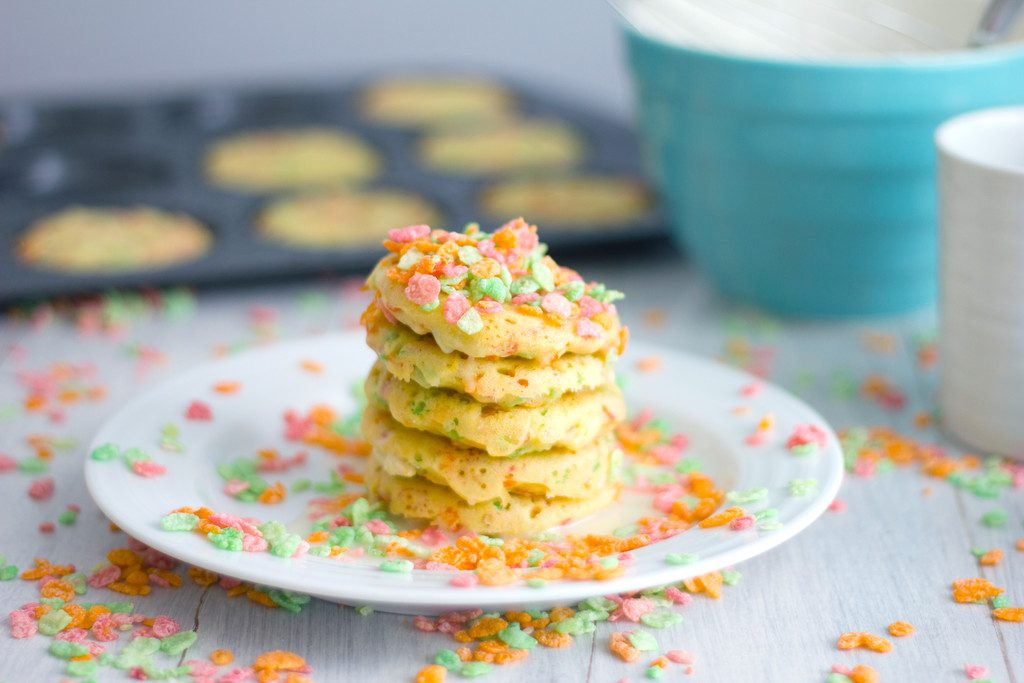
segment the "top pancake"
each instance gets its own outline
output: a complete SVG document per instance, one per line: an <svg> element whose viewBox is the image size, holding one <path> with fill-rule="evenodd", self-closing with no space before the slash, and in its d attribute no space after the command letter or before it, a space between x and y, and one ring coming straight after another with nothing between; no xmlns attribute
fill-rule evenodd
<svg viewBox="0 0 1024 683"><path fill-rule="evenodd" d="M620 354L626 337L612 302L622 295L594 282L586 283L576 272L557 265L537 239L536 228L517 218L488 236L472 225L461 233L430 229L422 225L391 231L385 246L392 252L378 263L367 282L376 295L369 314L378 311L391 322L399 321L418 334L430 334L445 353L457 351L472 357L518 357L548 361L566 354L602 354L614 347Z"/></svg>

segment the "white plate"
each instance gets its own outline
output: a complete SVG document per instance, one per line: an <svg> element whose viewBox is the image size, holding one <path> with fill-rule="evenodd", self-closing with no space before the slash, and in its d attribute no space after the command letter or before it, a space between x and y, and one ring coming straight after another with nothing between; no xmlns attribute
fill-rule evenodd
<svg viewBox="0 0 1024 683"><path fill-rule="evenodd" d="M636 561L622 576L608 581L550 582L540 589L519 585L465 589L448 584L455 572L415 570L409 575L381 572L373 558L347 562L309 556L284 559L267 554L220 551L198 534L161 531L158 521L170 510L185 505L205 505L220 512L300 524L305 517L303 496L290 494L281 505L267 506L237 501L221 491L222 484L213 467L219 462L253 456L258 448L277 447L284 456L301 449L284 439L282 414L287 409L303 410L324 402L346 415L355 410L350 388L362 380L374 358L358 333L347 333L308 338L249 351L197 367L139 397L109 420L97 435L91 448L107 443L142 448L169 469L165 476L140 478L119 461L101 462L87 459L85 473L89 491L103 512L127 533L154 548L190 564L258 584L312 595L331 601L403 613L431 613L466 607L546 606L575 602L590 596L629 592L679 581L741 562L787 541L814 521L835 497L843 475L842 456L835 436L815 410L768 383L755 397L743 398L739 391L754 378L723 365L673 351L634 343L618 369L632 413L647 407L689 437L688 457L696 457L724 491L767 487L768 499L749 508L777 507L781 527L775 530L692 529L633 552ZM811 455L794 456L783 445L795 424L821 425L828 432L828 446ZM605 531L641 515L636 496L625 495L611 508L580 524L579 529ZM304 473L267 476L290 482L302 476L322 476L339 457L313 448ZM762 447L744 444L762 415L771 412L777 421L774 436ZM162 425L178 424L185 453L162 452L157 446ZM196 399L212 406L214 420L206 422L184 420L185 408ZM790 480L816 478L818 491L804 498L789 495ZM657 355L663 363L656 372L637 373L632 359ZM700 560L684 566L669 566L663 558L669 552L698 554ZM212 386L225 381L241 382L238 393L218 395ZM324 371L317 375L299 368L308 359L322 364ZM734 410L741 405L751 407L745 415Z"/></svg>

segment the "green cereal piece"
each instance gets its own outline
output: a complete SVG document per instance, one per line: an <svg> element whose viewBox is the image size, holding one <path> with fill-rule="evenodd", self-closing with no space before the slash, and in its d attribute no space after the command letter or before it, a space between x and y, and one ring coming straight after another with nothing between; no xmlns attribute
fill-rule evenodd
<svg viewBox="0 0 1024 683"><path fill-rule="evenodd" d="M534 588L541 588L545 586L547 582L543 579L537 578L526 579L526 583L527 587Z"/></svg>
<svg viewBox="0 0 1024 683"><path fill-rule="evenodd" d="M463 265L471 266L477 263L483 259L482 255L476 247L469 245L465 245L460 247L459 247L457 251L459 259Z"/></svg>
<svg viewBox="0 0 1024 683"><path fill-rule="evenodd" d="M19 472L27 474L39 474L49 471L49 464L44 460L34 457L26 457L19 461L18 466Z"/></svg>
<svg viewBox="0 0 1024 683"><path fill-rule="evenodd" d="M826 678L826 683L850 683L851 679L846 676L842 674L833 672Z"/></svg>
<svg viewBox="0 0 1024 683"><path fill-rule="evenodd" d="M369 521L370 505L366 498L359 498L350 505L348 509L344 514L349 518L353 526L357 527L362 525Z"/></svg>
<svg viewBox="0 0 1024 683"><path fill-rule="evenodd" d="M994 509L984 514L980 520L983 525L990 528L1000 528L1005 527L1008 521L1009 517L1008 513L1004 510L1000 509Z"/></svg>
<svg viewBox="0 0 1024 683"><path fill-rule="evenodd" d="M425 312L429 312L434 310L440 305L440 301L437 297L434 300L426 304L420 305L420 309Z"/></svg>
<svg viewBox="0 0 1024 683"><path fill-rule="evenodd" d="M738 584L742 578L742 574L735 570L722 570L721 573L724 585L734 586Z"/></svg>
<svg viewBox="0 0 1024 683"><path fill-rule="evenodd" d="M72 620L71 615L60 609L56 609L46 613L37 621L38 632L44 635L50 636L54 636L66 627Z"/></svg>
<svg viewBox="0 0 1024 683"><path fill-rule="evenodd" d="M667 553L664 558L666 564L674 566L679 566L691 564L696 562L700 559L698 555L691 553Z"/></svg>
<svg viewBox="0 0 1024 683"><path fill-rule="evenodd" d="M459 672L460 676L467 678L473 678L488 675L493 669L492 665L485 662L474 661L463 664Z"/></svg>
<svg viewBox="0 0 1024 683"><path fill-rule="evenodd" d="M531 274L533 278L538 284L541 291L549 292L555 290L555 281L554 276L549 268L543 261L537 260L531 266Z"/></svg>
<svg viewBox="0 0 1024 683"><path fill-rule="evenodd" d="M90 676L98 670L99 666L99 662L92 660L85 660L81 661L69 661L65 670L68 676L77 677L81 677Z"/></svg>
<svg viewBox="0 0 1024 683"><path fill-rule="evenodd" d="M117 446L111 443L107 443L97 447L91 451L90 456L92 460L104 462L115 459L119 454L119 450Z"/></svg>
<svg viewBox="0 0 1024 683"><path fill-rule="evenodd" d="M675 471L682 474L700 471L702 467L701 463L697 460L693 458L685 458L676 463L674 467Z"/></svg>
<svg viewBox="0 0 1024 683"><path fill-rule="evenodd" d="M775 520L770 520L760 524L759 528L764 531L774 531L782 528L783 524Z"/></svg>
<svg viewBox="0 0 1024 683"><path fill-rule="evenodd" d="M584 282L579 280L575 280L566 284L561 288L564 296L571 302L576 302L584 295L586 286Z"/></svg>
<svg viewBox="0 0 1024 683"><path fill-rule="evenodd" d="M791 453L796 456L808 456L818 451L818 444L813 442L807 442L809 443L795 444L789 448Z"/></svg>
<svg viewBox="0 0 1024 683"><path fill-rule="evenodd" d="M468 335L472 335L480 332L483 328L483 321L478 311L474 308L470 308L461 316L456 324L459 330Z"/></svg>
<svg viewBox="0 0 1024 683"><path fill-rule="evenodd" d="M5 565L0 568L0 581L10 581L14 579L18 576L18 568L14 565Z"/></svg>
<svg viewBox="0 0 1024 683"><path fill-rule="evenodd" d="M162 530L167 531L193 531L200 521L198 516L190 513L175 512L165 515L161 520L160 525Z"/></svg>
<svg viewBox="0 0 1024 683"><path fill-rule="evenodd" d="M409 270L423 259L424 255L416 249L414 247L402 255L397 264L397 268L400 270Z"/></svg>
<svg viewBox="0 0 1024 683"><path fill-rule="evenodd" d="M617 604L615 602L603 597L591 597L580 603L579 607L582 609L589 609L604 612L609 612L616 608Z"/></svg>
<svg viewBox="0 0 1024 683"><path fill-rule="evenodd" d="M456 670L462 665L462 661L457 654L457 653L449 649L443 649L438 651L433 660L435 664L442 666L449 670Z"/></svg>
<svg viewBox="0 0 1024 683"><path fill-rule="evenodd" d="M67 526L73 525L77 519L77 514L72 510L64 510L58 515L57 520L60 524Z"/></svg>
<svg viewBox="0 0 1024 683"><path fill-rule="evenodd" d="M289 534L269 544L270 553L275 556L285 558L293 556L300 546L302 541L300 536L293 534Z"/></svg>
<svg viewBox="0 0 1024 683"><path fill-rule="evenodd" d="M747 504L759 501L768 497L768 489L764 487L758 487L740 491L736 490L730 491L726 494L726 498L731 501L741 504Z"/></svg>
<svg viewBox="0 0 1024 683"><path fill-rule="evenodd" d="M637 524L630 524L617 528L612 532L614 536L621 538L627 538L634 535L638 529Z"/></svg>
<svg viewBox="0 0 1024 683"><path fill-rule="evenodd" d="M177 679L180 677L188 676L191 672L191 667L187 665L165 669L157 669L151 665L143 666L143 670L148 679L157 680L162 680Z"/></svg>
<svg viewBox="0 0 1024 683"><path fill-rule="evenodd" d="M47 651L54 656L63 659L68 659L88 654L89 650L87 646L77 643L55 639L50 644Z"/></svg>
<svg viewBox="0 0 1024 683"><path fill-rule="evenodd" d="M128 614L132 613L134 609L134 605L132 602L122 601L108 602L104 605L113 613L123 613Z"/></svg>
<svg viewBox="0 0 1024 683"><path fill-rule="evenodd" d="M659 647L655 637L643 630L638 630L626 636L633 647L640 651L657 651Z"/></svg>
<svg viewBox="0 0 1024 683"><path fill-rule="evenodd" d="M593 622L577 616L573 616L563 620L554 625L553 629L558 632L575 636L582 634L594 632L595 627Z"/></svg>
<svg viewBox="0 0 1024 683"><path fill-rule="evenodd" d="M356 530L348 526L341 526L334 529L331 533L329 543L333 546L337 546L345 548L351 547L354 541L356 534Z"/></svg>
<svg viewBox="0 0 1024 683"><path fill-rule="evenodd" d="M224 550L235 552L240 552L242 549L242 533L237 529L229 527L223 529L219 532L211 532L206 534L215 547Z"/></svg>
<svg viewBox="0 0 1024 683"><path fill-rule="evenodd" d="M525 294L535 293L539 287L537 281L530 277L526 276L522 276L514 280L510 286L510 293L515 296Z"/></svg>
<svg viewBox="0 0 1024 683"><path fill-rule="evenodd" d="M367 617L373 614L374 612L373 608L366 606L359 606L354 609L359 615L363 617Z"/></svg>
<svg viewBox="0 0 1024 683"><path fill-rule="evenodd" d="M755 520L759 522L777 518L779 511L775 508L766 508L754 513Z"/></svg>
<svg viewBox="0 0 1024 683"><path fill-rule="evenodd" d="M497 277L483 278L473 281L471 288L473 298L478 300L486 296L488 296L498 302L506 302L509 298L509 289L503 280Z"/></svg>
<svg viewBox="0 0 1024 683"><path fill-rule="evenodd" d="M818 483L816 479L810 478L805 479L794 479L789 481L789 495L796 497L805 497L811 495L817 491Z"/></svg>
<svg viewBox="0 0 1024 683"><path fill-rule="evenodd" d="M991 598L991 604L993 609L998 609L1008 607L1010 603L1009 598L1004 594Z"/></svg>
<svg viewBox="0 0 1024 683"><path fill-rule="evenodd" d="M189 630L187 631L180 631L174 634L161 639L159 646L160 651L166 654L172 655L176 655L180 654L189 648L197 639L197 632Z"/></svg>
<svg viewBox="0 0 1024 683"><path fill-rule="evenodd" d="M504 540L500 538L494 538L481 534L477 537L481 540L486 544L490 546L501 547L504 545Z"/></svg>
<svg viewBox="0 0 1024 683"><path fill-rule="evenodd" d="M122 457L126 465L130 466L136 462L145 462L151 460L151 456L140 448L129 448L122 453Z"/></svg>
<svg viewBox="0 0 1024 683"><path fill-rule="evenodd" d="M313 545L307 551L310 556L317 557L328 557L331 551L329 546L325 545Z"/></svg>
<svg viewBox="0 0 1024 683"><path fill-rule="evenodd" d="M379 565L379 569L384 572L393 573L407 574L411 572L414 566L412 561L404 559L386 559Z"/></svg>
<svg viewBox="0 0 1024 683"><path fill-rule="evenodd" d="M660 666L654 666L652 665L645 670L645 677L649 679L656 680L663 678L665 674L664 668Z"/></svg>
<svg viewBox="0 0 1024 683"><path fill-rule="evenodd" d="M661 609L642 615L639 620L645 625L652 628L661 629L667 628L675 625L683 621L683 617L678 613L665 609Z"/></svg>
<svg viewBox="0 0 1024 683"><path fill-rule="evenodd" d="M303 607L310 602L310 597L303 594L293 593L289 591L271 589L267 591L272 601L280 607L294 614L300 613Z"/></svg>
<svg viewBox="0 0 1024 683"><path fill-rule="evenodd" d="M619 559L615 556L608 556L600 559L599 563L601 567L607 569L611 569L615 568L619 566Z"/></svg>
<svg viewBox="0 0 1024 683"><path fill-rule="evenodd" d="M291 490L296 493L303 492L310 489L312 486L311 480L307 479L300 479L293 483L291 487Z"/></svg>
<svg viewBox="0 0 1024 683"><path fill-rule="evenodd" d="M514 622L498 633L498 638L512 648L527 650L533 649L537 645L537 641L530 635L522 631L518 623Z"/></svg>
<svg viewBox="0 0 1024 683"><path fill-rule="evenodd" d="M982 556L987 552L984 548L974 547L970 549L970 553L976 558L980 558Z"/></svg>
<svg viewBox="0 0 1024 683"><path fill-rule="evenodd" d="M539 565L546 555L544 551L534 548L529 551L526 558L528 566L533 567Z"/></svg>
<svg viewBox="0 0 1024 683"><path fill-rule="evenodd" d="M574 617L585 623L588 622L593 623L607 620L609 616L608 611L604 610L588 609L582 609L577 611Z"/></svg>
<svg viewBox="0 0 1024 683"><path fill-rule="evenodd" d="M48 606L53 610L60 610L64 606L65 602L63 599L57 598L40 598L39 602Z"/></svg>

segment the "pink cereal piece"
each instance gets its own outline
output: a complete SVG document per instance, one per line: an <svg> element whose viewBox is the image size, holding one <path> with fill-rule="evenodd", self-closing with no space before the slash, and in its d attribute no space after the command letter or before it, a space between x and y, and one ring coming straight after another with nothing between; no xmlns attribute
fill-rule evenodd
<svg viewBox="0 0 1024 683"><path fill-rule="evenodd" d="M76 643L83 643L88 633L85 629L79 628L72 628L58 633L55 637L56 640L59 640Z"/></svg>
<svg viewBox="0 0 1024 683"><path fill-rule="evenodd" d="M740 390L740 395L744 397L754 397L761 393L763 389L763 383L759 381L755 381L745 385Z"/></svg>
<svg viewBox="0 0 1024 683"><path fill-rule="evenodd" d="M443 530L436 526L430 526L425 529L421 533L418 540L422 543L429 546L435 546L447 541L447 536Z"/></svg>
<svg viewBox="0 0 1024 683"><path fill-rule="evenodd" d="M223 487L223 492L228 495L233 497L250 488L250 484L243 480L233 480L235 479L226 481Z"/></svg>
<svg viewBox="0 0 1024 683"><path fill-rule="evenodd" d="M413 622L413 626L418 630L425 632L432 632L436 630L436 626L433 620L425 616L419 615L414 617Z"/></svg>
<svg viewBox="0 0 1024 683"><path fill-rule="evenodd" d="M583 295L578 301L581 317L586 318L590 318L603 311L603 305L595 299L587 295Z"/></svg>
<svg viewBox="0 0 1024 683"><path fill-rule="evenodd" d="M685 493L685 489L680 485L671 485L656 495L653 502L653 506L658 510L662 512L669 512L673 504Z"/></svg>
<svg viewBox="0 0 1024 683"><path fill-rule="evenodd" d="M755 517L748 515L734 519L730 524L730 529L737 531L742 531L751 528L755 522Z"/></svg>
<svg viewBox="0 0 1024 683"><path fill-rule="evenodd" d="M987 677L989 672L987 667L979 665L965 665L965 674L969 680L978 680Z"/></svg>
<svg viewBox="0 0 1024 683"><path fill-rule="evenodd" d="M827 444L827 436L825 431L816 425L808 424L799 424L794 427L792 433L786 443L786 447L790 449L800 446L809 445L813 444L819 447L825 447Z"/></svg>
<svg viewBox="0 0 1024 683"><path fill-rule="evenodd" d="M102 642L108 642L118 640L118 635L116 631L116 625L112 615L102 615L96 619L91 628L90 632L94 640Z"/></svg>
<svg viewBox="0 0 1024 683"><path fill-rule="evenodd" d="M20 609L11 612L9 616L11 631L11 636L16 639L21 639L31 637L37 633L37 624L31 613L25 610Z"/></svg>
<svg viewBox="0 0 1024 683"><path fill-rule="evenodd" d="M682 450L669 445L659 445L651 449L651 454L657 459L659 463L666 465L671 465L676 463L683 455Z"/></svg>
<svg viewBox="0 0 1024 683"><path fill-rule="evenodd" d="M185 412L185 418L194 421L208 421L212 420L213 416L212 410L209 405L201 401L196 400L190 403Z"/></svg>
<svg viewBox="0 0 1024 683"><path fill-rule="evenodd" d="M367 530L375 534L391 534L391 528L383 521L378 519L374 519L366 522L365 526Z"/></svg>
<svg viewBox="0 0 1024 683"><path fill-rule="evenodd" d="M38 528L40 532L46 534L53 533L55 530L55 525L51 522L43 522L39 524Z"/></svg>
<svg viewBox="0 0 1024 683"><path fill-rule="evenodd" d="M303 540L299 544L295 552L290 556L293 558L298 558L303 556L309 551L310 545L308 542Z"/></svg>
<svg viewBox="0 0 1024 683"><path fill-rule="evenodd" d="M242 581L238 579L232 577L222 576L217 584L224 590L229 590L238 586L241 585Z"/></svg>
<svg viewBox="0 0 1024 683"><path fill-rule="evenodd" d="M488 239L489 240L483 240L477 243L477 250L484 256L495 260L504 263L505 261L503 254L498 251L492 240Z"/></svg>
<svg viewBox="0 0 1024 683"><path fill-rule="evenodd" d="M28 495L34 500L40 501L45 500L53 495L55 488L54 478L50 477L43 477L32 482L28 489Z"/></svg>
<svg viewBox="0 0 1024 683"><path fill-rule="evenodd" d="M502 303L489 299L482 299L476 305L476 309L481 313L490 315L501 312L503 309Z"/></svg>
<svg viewBox="0 0 1024 683"><path fill-rule="evenodd" d="M156 616L150 628L155 637L164 638L174 634L180 631L180 625L174 620L166 616Z"/></svg>
<svg viewBox="0 0 1024 683"><path fill-rule="evenodd" d="M153 461L134 461L131 466L134 473L145 478L150 478L163 475L167 472L167 467Z"/></svg>
<svg viewBox="0 0 1024 683"><path fill-rule="evenodd" d="M219 667L211 662L206 660L192 659L184 662L185 665L190 667L191 670L189 675L194 679L201 678L206 678L212 680L219 670Z"/></svg>
<svg viewBox="0 0 1024 683"><path fill-rule="evenodd" d="M832 501L829 505L827 509L832 512L842 512L846 510L847 504L842 500L837 498Z"/></svg>
<svg viewBox="0 0 1024 683"><path fill-rule="evenodd" d="M656 606L652 600L648 598L626 598L622 603L618 609L612 616L620 619L624 618L632 622L637 623L643 615L647 614L655 610Z"/></svg>
<svg viewBox="0 0 1024 683"><path fill-rule="evenodd" d="M623 552L618 555L617 558L622 566L631 566L635 564L636 560L635 556L628 552Z"/></svg>
<svg viewBox="0 0 1024 683"><path fill-rule="evenodd" d="M87 582L90 587L97 588L101 588L117 580L120 576L121 569L118 566L110 565L98 570L88 577Z"/></svg>
<svg viewBox="0 0 1024 683"><path fill-rule="evenodd" d="M407 243L422 239L426 239L430 234L430 226L423 224L419 224L400 228L392 229L388 231L388 239L397 243Z"/></svg>
<svg viewBox="0 0 1024 683"><path fill-rule="evenodd" d="M692 594L682 591L675 587L668 587L665 593L667 598L671 600L674 603L684 605L690 604L693 600Z"/></svg>
<svg viewBox="0 0 1024 683"><path fill-rule="evenodd" d="M144 681L149 679L142 667L134 667L129 670L128 677L131 679Z"/></svg>
<svg viewBox="0 0 1024 683"><path fill-rule="evenodd" d="M149 579L151 583L159 587L166 588L172 587L171 586L170 582L166 579L155 573L151 574Z"/></svg>
<svg viewBox="0 0 1024 683"><path fill-rule="evenodd" d="M604 330L599 324L585 318L580 318L576 324L576 334L585 338L597 338L602 336Z"/></svg>
<svg viewBox="0 0 1024 683"><path fill-rule="evenodd" d="M470 309L470 301L462 294L458 292L452 292L446 299L443 305L443 312L445 320L450 324L456 324L461 317Z"/></svg>
<svg viewBox="0 0 1024 683"><path fill-rule="evenodd" d="M247 534L242 537L242 547L244 552L264 552L268 547L268 542L263 537Z"/></svg>
<svg viewBox="0 0 1024 683"><path fill-rule="evenodd" d="M248 667L236 668L218 678L216 683L247 683L250 681L255 680L255 675L254 670Z"/></svg>
<svg viewBox="0 0 1024 683"><path fill-rule="evenodd" d="M438 298L440 291L440 281L434 275L423 273L415 273L409 280L404 290L407 298L414 303L418 305L424 305L432 303Z"/></svg>
<svg viewBox="0 0 1024 683"><path fill-rule="evenodd" d="M460 264L449 263L443 266L441 272L442 277L446 279L455 278L460 278L468 272L468 267Z"/></svg>
<svg viewBox="0 0 1024 683"><path fill-rule="evenodd" d="M562 318L569 318L572 314L573 310L573 306L563 294L556 292L551 292L541 297L541 307L544 311Z"/></svg>
<svg viewBox="0 0 1024 683"><path fill-rule="evenodd" d="M844 665L836 664L831 667L831 673L837 673L843 675L848 675L851 671L850 667Z"/></svg>
<svg viewBox="0 0 1024 683"><path fill-rule="evenodd" d="M696 663L696 656L690 652L679 650L670 650L665 653L666 658L675 663L688 665Z"/></svg>
<svg viewBox="0 0 1024 683"><path fill-rule="evenodd" d="M514 305L520 305L529 303L540 299L540 295L534 291L530 293L526 293L513 296L509 301Z"/></svg>
<svg viewBox="0 0 1024 683"><path fill-rule="evenodd" d="M455 587L464 588L471 588L476 586L480 583L478 577L474 574L466 572L462 572L457 574L450 580L450 584Z"/></svg>
<svg viewBox="0 0 1024 683"><path fill-rule="evenodd" d="M6 454L0 453L0 473L4 473L12 471L17 468L17 460Z"/></svg>
<svg viewBox="0 0 1024 683"><path fill-rule="evenodd" d="M853 469L855 475L865 477L870 477L874 475L875 471L875 462L865 458L859 458L855 463Z"/></svg>

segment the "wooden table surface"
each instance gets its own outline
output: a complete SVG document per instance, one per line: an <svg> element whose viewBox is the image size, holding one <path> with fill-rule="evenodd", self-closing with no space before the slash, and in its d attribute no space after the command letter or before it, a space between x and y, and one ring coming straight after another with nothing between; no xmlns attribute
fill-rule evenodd
<svg viewBox="0 0 1024 683"><path fill-rule="evenodd" d="M825 681L833 664L870 664L885 681L966 681L965 664L986 666L993 682L1024 683L1024 624L995 622L985 606L954 604L949 585L957 578L981 576L1006 589L1012 605L1024 605L1024 554L1013 547L1024 534L1024 493L1018 489L984 500L909 467L866 477L848 476L839 496L847 508L826 514L808 530L773 551L738 566L743 579L716 601L699 596L683 609L684 621L656 634L662 649L683 649L698 656L692 677L674 664L663 679L733 683L749 681ZM182 317L150 312L132 316L120 334L83 334L66 315L38 316L34 324L8 316L0 324L0 453L19 459L32 455L26 439L33 435L73 440L74 445L54 455L51 471L57 492L45 502L34 501L25 493L34 476L15 471L0 474L0 491L8 504L3 515L0 553L23 570L36 555L89 570L125 538L111 530L87 495L81 474L85 446L104 418L143 389L215 354L216 350L353 326L364 299L338 282L293 284L199 294L195 311ZM887 426L925 442L947 443L935 428L915 426L915 414L931 410L937 373L916 361L916 339L934 331L932 314L854 323L780 322L721 300L680 258L660 248L606 260L565 261L627 293L620 310L636 338L708 356L754 360L769 370L769 378L808 400L836 427ZM206 657L213 649L230 648L241 666L266 650L287 649L305 656L317 681L410 681L439 649L454 646L449 637L416 631L407 617L379 614L363 616L350 609L315 600L297 616L228 597L218 588L203 589L186 580L181 590L158 589L137 604L145 614L165 614L198 631L198 640L180 660ZM608 634L627 625L602 623L592 636L582 636L567 650L534 650L526 662L497 668L485 681L643 681L645 663L624 664L607 651ZM18 373L42 370L55 363L94 364L107 392L106 399L70 407L56 419L21 409L26 394ZM0 638L0 681L60 680L64 663L46 654L50 638L12 639ZM848 630L881 633L895 620L911 621L918 633L895 641L892 653L838 652L836 636ZM906 406L889 409L853 390L875 373L906 396ZM17 580L0 583L3 604L8 611L38 597L34 584ZM53 521L70 502L83 507L76 524L45 535L36 530L41 521ZM1002 548L1007 556L997 567L979 567L971 548ZM984 513L999 508L1010 513L1005 528L989 528L978 521ZM112 600L117 594L92 588L85 599ZM105 668L97 680L124 680L126 674Z"/></svg>

